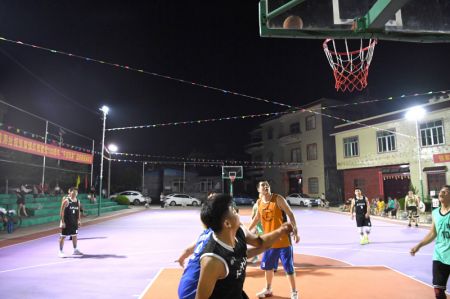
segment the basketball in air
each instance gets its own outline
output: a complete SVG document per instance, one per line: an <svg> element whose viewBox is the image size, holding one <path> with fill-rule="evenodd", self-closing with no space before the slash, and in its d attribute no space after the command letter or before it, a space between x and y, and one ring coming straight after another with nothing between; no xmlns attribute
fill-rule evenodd
<svg viewBox="0 0 450 299"><path fill-rule="evenodd" d="M299 16L291 15L284 20L283 25L283 29L302 29L303 27L303 21Z"/></svg>

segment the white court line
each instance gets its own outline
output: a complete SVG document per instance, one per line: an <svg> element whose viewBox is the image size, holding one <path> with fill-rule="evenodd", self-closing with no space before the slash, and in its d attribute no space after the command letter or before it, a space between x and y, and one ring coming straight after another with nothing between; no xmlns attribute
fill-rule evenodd
<svg viewBox="0 0 450 299"><path fill-rule="evenodd" d="M409 256L410 252L408 251L399 251L387 250L369 249L368 250L366 246L364 249L349 248L339 247L328 247L310 246L301 246L301 248L311 249L315 249L334 250L342 250L349 251L368 252L376 252L389 253L404 254L408 254ZM415 254L417 255L428 256L432 256L432 254L426 254L422 253L420 254Z"/></svg>
<svg viewBox="0 0 450 299"><path fill-rule="evenodd" d="M153 279L150 282L145 289L140 295L138 299L142 299L143 297L153 284L160 275L165 268L160 268L160 269Z"/></svg>
<svg viewBox="0 0 450 299"><path fill-rule="evenodd" d="M427 286L431 288L433 288L432 286L418 279L416 279L416 278L399 271L395 269L385 265L382 265L385 267L406 277L416 281Z"/></svg>
<svg viewBox="0 0 450 299"><path fill-rule="evenodd" d="M0 271L0 274L10 272L21 270L25 270L34 268L41 267L49 266L61 264L72 262L78 259L76 258L72 260L67 259L69 260L64 261L51 263L35 265L31 266L23 267L12 269L4 270Z"/></svg>
<svg viewBox="0 0 450 299"><path fill-rule="evenodd" d="M29 266L16 268L12 269L0 270L0 274L10 272L16 271L25 270L41 267L51 266L57 264L61 264L76 261L83 262L87 262L91 260L89 258L85 259L81 257L72 257L74 258L67 257L65 261L49 263ZM162 253L175 252L179 252L179 250L161 250L159 251L141 251L129 253L126 253L126 257L146 254L155 254ZM85 252L86 257L87 256L92 255L96 255L109 254L107 253L100 253L90 254ZM168 262L166 263L172 263L172 261ZM176 257L173 258L176 259ZM121 254L116 254L119 255Z"/></svg>

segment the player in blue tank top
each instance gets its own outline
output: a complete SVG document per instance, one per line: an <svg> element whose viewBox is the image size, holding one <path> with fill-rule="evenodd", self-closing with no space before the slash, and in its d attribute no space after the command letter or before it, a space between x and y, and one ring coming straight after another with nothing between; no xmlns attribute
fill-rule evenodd
<svg viewBox="0 0 450 299"><path fill-rule="evenodd" d="M196 242L187 248L185 250L176 262L179 262L181 266L184 266L184 260L193 253L193 256L189 260L181 278L180 283L178 289L178 295L180 299L194 299L196 295L196 291L200 273L200 256L205 246L208 242L213 231L209 228L203 231L198 238Z"/></svg>

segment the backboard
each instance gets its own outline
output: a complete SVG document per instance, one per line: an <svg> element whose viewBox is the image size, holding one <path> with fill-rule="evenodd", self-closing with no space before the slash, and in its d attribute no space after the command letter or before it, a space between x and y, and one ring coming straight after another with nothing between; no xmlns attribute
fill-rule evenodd
<svg viewBox="0 0 450 299"><path fill-rule="evenodd" d="M242 179L243 177L243 167L241 166L222 166L222 178L225 179L232 179L234 182L234 179Z"/></svg>
<svg viewBox="0 0 450 299"><path fill-rule="evenodd" d="M376 38L382 40L390 40L410 42L425 42L429 43L450 42L450 0L260 0L259 7L260 21L260 34L264 37L277 37L315 39L365 39Z"/></svg>

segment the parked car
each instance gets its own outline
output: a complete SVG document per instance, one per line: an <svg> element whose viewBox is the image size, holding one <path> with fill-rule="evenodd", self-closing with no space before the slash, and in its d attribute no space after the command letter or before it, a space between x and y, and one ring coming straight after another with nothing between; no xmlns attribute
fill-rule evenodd
<svg viewBox="0 0 450 299"><path fill-rule="evenodd" d="M246 195L235 195L234 197L233 195L234 202L235 200L236 205L253 205L256 201L256 199Z"/></svg>
<svg viewBox="0 0 450 299"><path fill-rule="evenodd" d="M316 198L311 198L306 194L298 193L294 193L287 196L286 199L289 205L309 206L319 206L320 204L320 199Z"/></svg>
<svg viewBox="0 0 450 299"><path fill-rule="evenodd" d="M110 198L113 199L120 195L124 195L125 196L129 199L130 203L132 203L135 205L146 204L150 204L152 200L150 197L142 195L142 193L138 191L128 190L126 191L124 191L111 195Z"/></svg>
<svg viewBox="0 0 450 299"><path fill-rule="evenodd" d="M187 206L185 205L200 206L202 202L198 199L190 196L186 194L176 193L173 194L165 195L164 200L165 206L174 206L178 205Z"/></svg>

